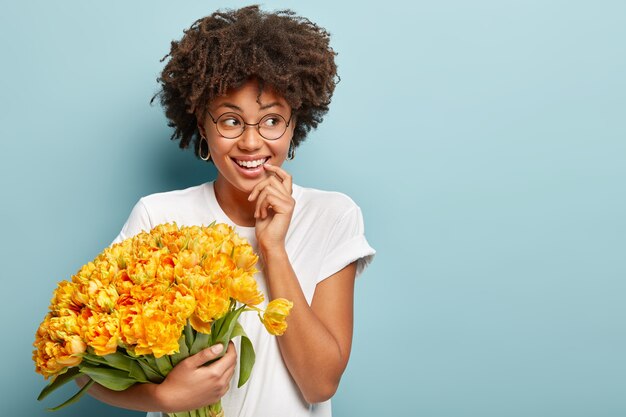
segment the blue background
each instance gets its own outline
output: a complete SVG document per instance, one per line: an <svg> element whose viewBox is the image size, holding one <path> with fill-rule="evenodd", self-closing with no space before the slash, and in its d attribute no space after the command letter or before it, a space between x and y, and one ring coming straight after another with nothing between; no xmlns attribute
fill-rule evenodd
<svg viewBox="0 0 626 417"><path fill-rule="evenodd" d="M290 7L331 31L341 77L328 117L286 166L300 185L347 192L363 209L368 239L379 255L357 284L355 339L351 361L334 400L335 416L510 416L626 416L626 280L626 3L619 1L544 1L476 0L353 2L320 0L313 2L267 1L266 9ZM147 104L157 89L156 79L170 44L196 19L220 8L246 5L238 1L107 1L26 1L2 3L0 34L1 265L2 373L0 391L3 416L50 416L43 408L61 402L74 387L39 404L35 398L45 381L33 369L30 346L57 282L67 278L114 239L137 199L143 195L197 184L213 178L215 171L168 140L171 133L159 106ZM86 398L55 416L136 416Z"/></svg>

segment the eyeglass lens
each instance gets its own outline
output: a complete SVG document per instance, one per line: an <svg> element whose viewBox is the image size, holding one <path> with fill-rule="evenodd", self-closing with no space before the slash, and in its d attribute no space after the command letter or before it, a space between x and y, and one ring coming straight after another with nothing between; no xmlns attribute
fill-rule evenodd
<svg viewBox="0 0 626 417"><path fill-rule="evenodd" d="M261 136L266 139L271 140L275 140L281 137L285 132L287 128L287 122L280 114L266 114L257 124L246 124L242 117L235 113L226 113L219 116L216 122L216 126L218 131L223 137L231 139L237 138L244 132L245 126L256 126Z"/></svg>

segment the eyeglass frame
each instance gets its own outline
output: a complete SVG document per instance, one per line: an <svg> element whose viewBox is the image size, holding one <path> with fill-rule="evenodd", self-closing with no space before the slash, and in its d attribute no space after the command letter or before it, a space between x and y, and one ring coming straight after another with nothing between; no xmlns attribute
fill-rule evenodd
<svg viewBox="0 0 626 417"><path fill-rule="evenodd" d="M291 113L289 119L286 120L286 124L285 129L281 135L274 139L270 139L264 136L260 131L260 124L263 119L271 115L275 115L280 117L285 120L283 116L277 113L268 113L262 116L257 123L247 123L242 116L237 113L233 112L226 112L219 115L216 120L207 109L207 113L215 125L216 129L220 136L226 139L231 140L237 139L243 135L245 131L246 126L256 126L256 129L259 134L264 140L273 141L280 139L284 135L288 128L293 116L293 110ZM237 136L233 137L227 137L222 134L218 127L217 122L220 118L227 114L233 114L239 117L243 123L241 131Z"/></svg>

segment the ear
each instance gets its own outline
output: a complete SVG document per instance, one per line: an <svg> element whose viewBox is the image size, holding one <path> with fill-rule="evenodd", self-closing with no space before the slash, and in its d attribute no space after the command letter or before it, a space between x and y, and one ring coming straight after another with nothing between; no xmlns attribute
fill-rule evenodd
<svg viewBox="0 0 626 417"><path fill-rule="evenodd" d="M199 116L198 118L198 114L196 112L196 119L197 127L199 131L201 136L205 138L207 137L206 134L202 120Z"/></svg>
<svg viewBox="0 0 626 417"><path fill-rule="evenodd" d="M297 117L296 115L292 115L292 120L291 118L290 126L292 133L294 132L297 125Z"/></svg>

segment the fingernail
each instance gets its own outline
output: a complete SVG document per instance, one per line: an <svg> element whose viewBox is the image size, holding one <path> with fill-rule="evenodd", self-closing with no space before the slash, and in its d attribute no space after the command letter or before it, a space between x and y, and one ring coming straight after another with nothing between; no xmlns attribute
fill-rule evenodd
<svg viewBox="0 0 626 417"><path fill-rule="evenodd" d="M215 354L217 354L221 353L223 349L223 345L221 344L217 344L211 347L211 352Z"/></svg>

